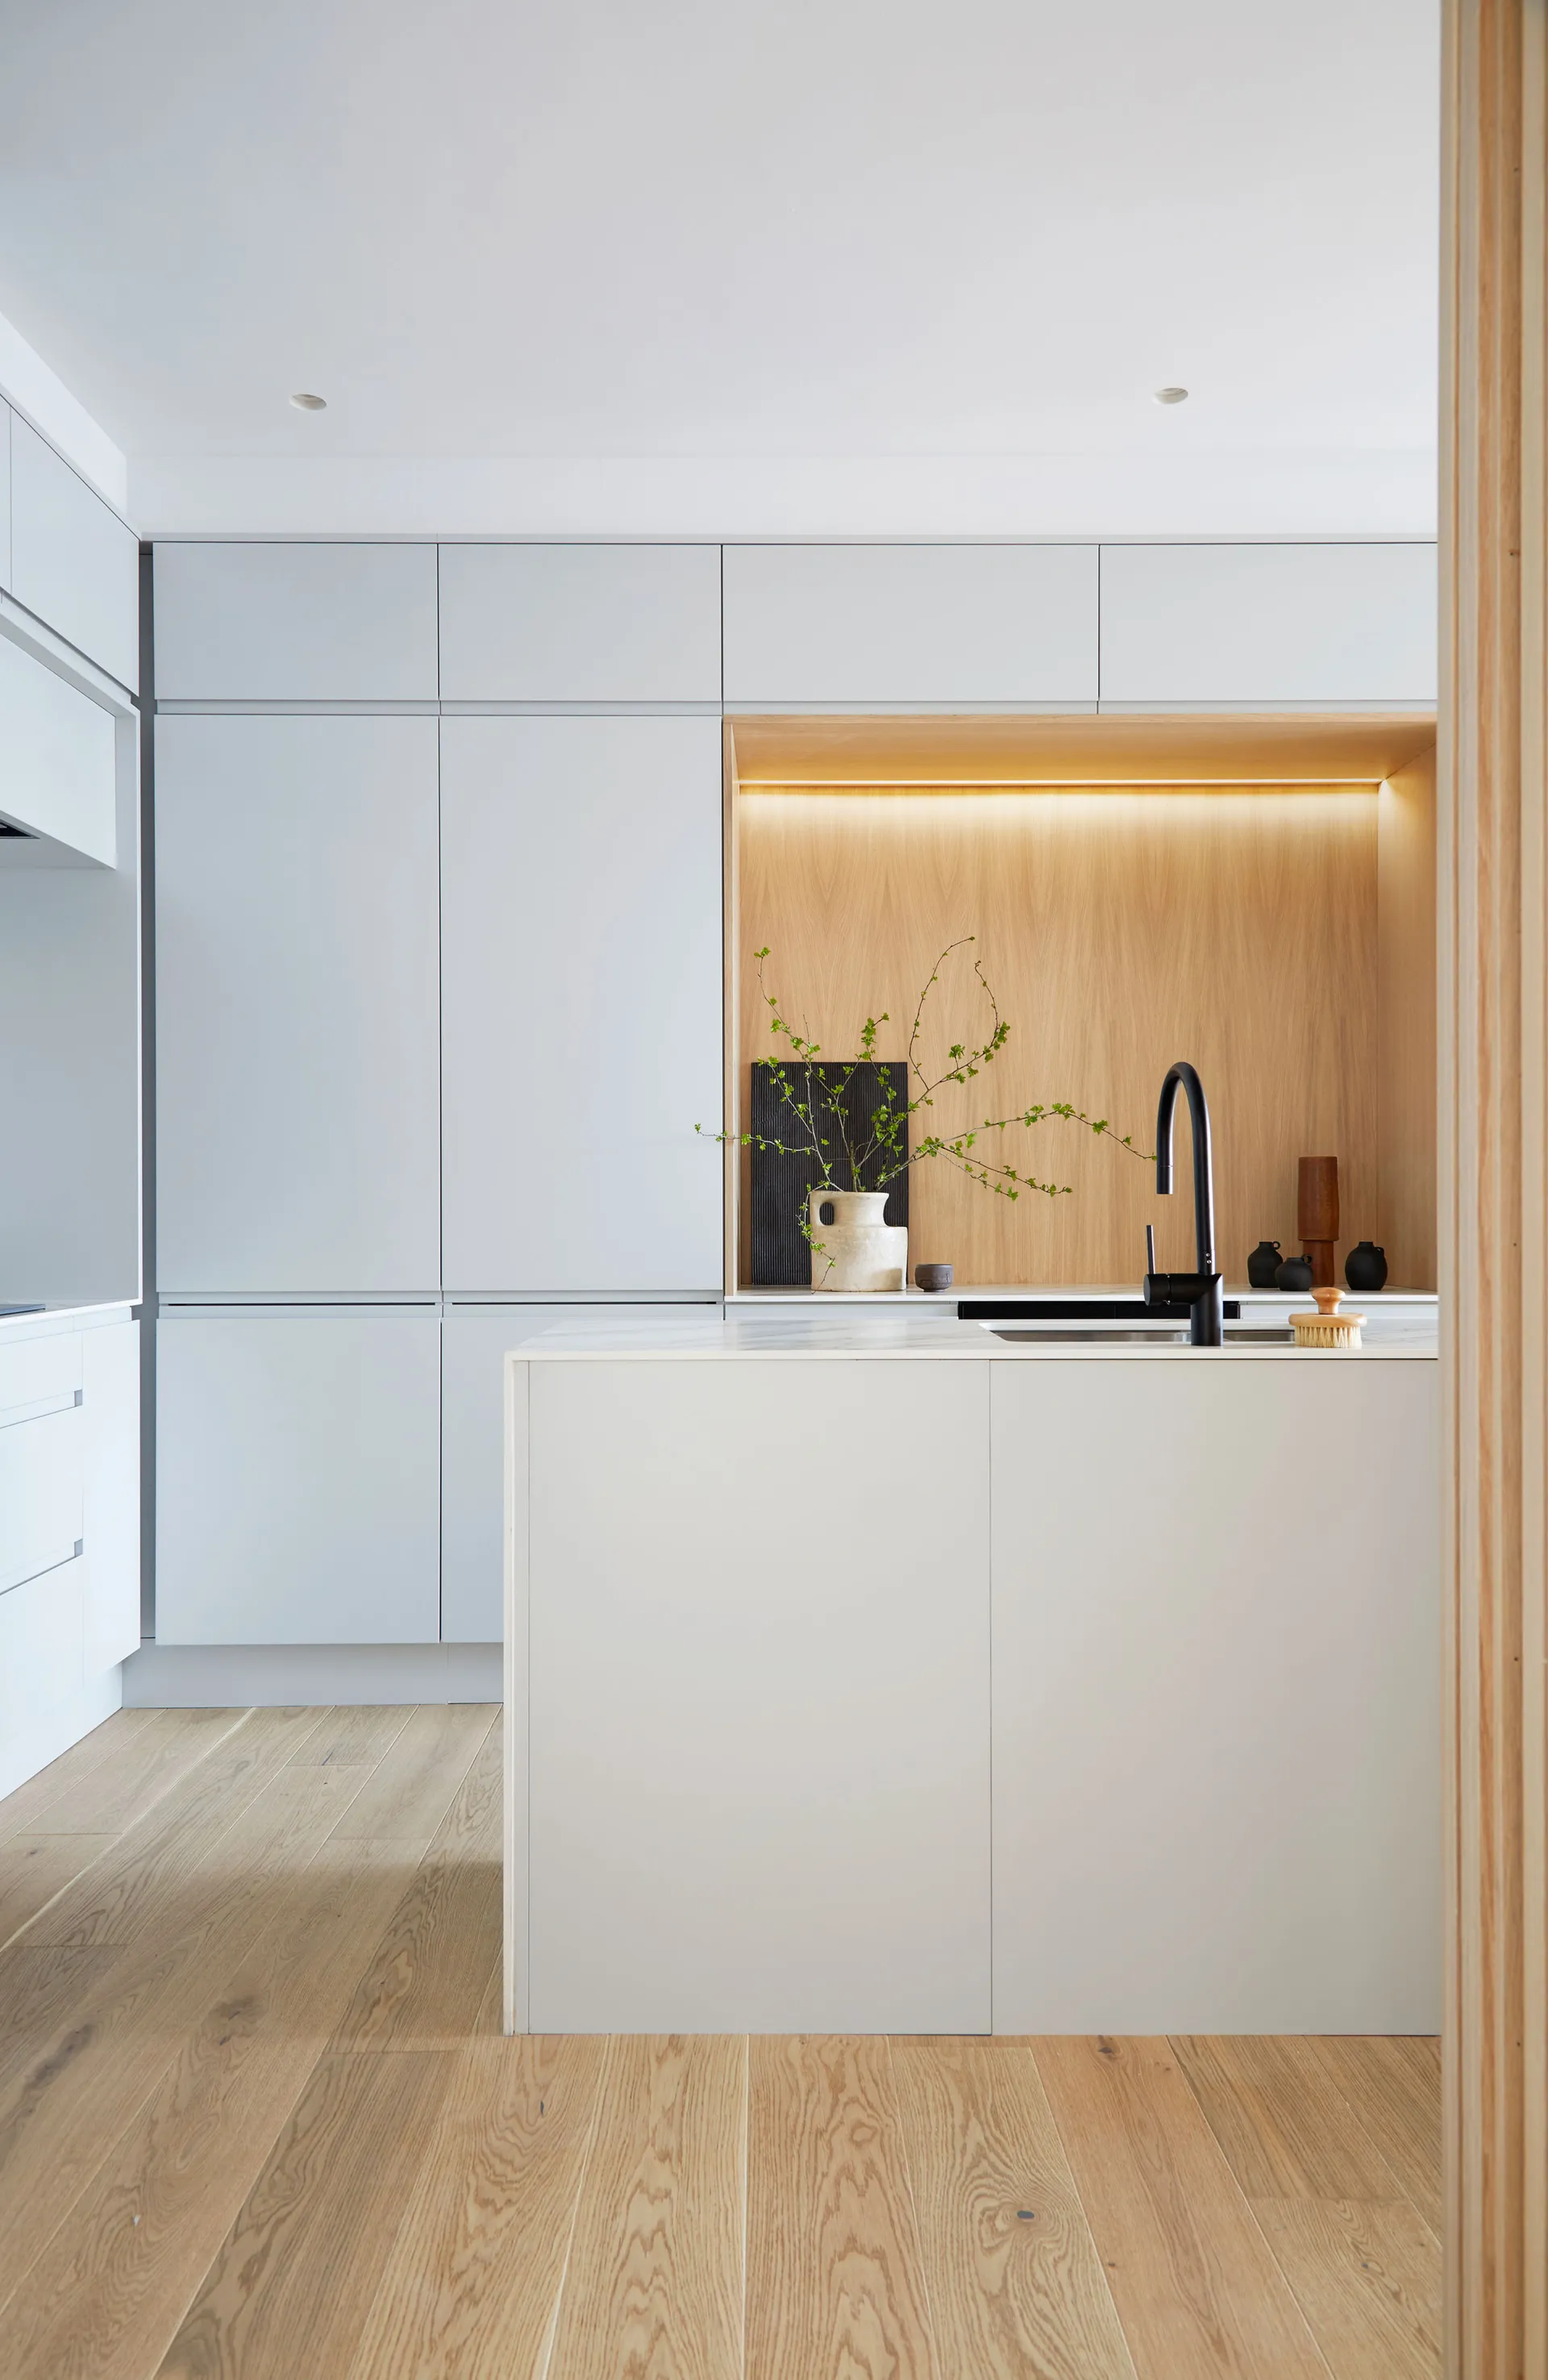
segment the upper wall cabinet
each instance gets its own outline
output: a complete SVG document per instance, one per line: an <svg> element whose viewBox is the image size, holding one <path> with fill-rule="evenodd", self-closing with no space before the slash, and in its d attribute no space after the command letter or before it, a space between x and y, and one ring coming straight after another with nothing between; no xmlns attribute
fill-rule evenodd
<svg viewBox="0 0 1548 2380"><path fill-rule="evenodd" d="M18 601L131 692L138 687L139 604L139 543L133 532L27 422L13 413L10 418L10 590Z"/></svg>
<svg viewBox="0 0 1548 2380"><path fill-rule="evenodd" d="M9 589L11 570L10 494L10 472L9 458L12 415L8 405L0 398L0 588Z"/></svg>
<svg viewBox="0 0 1548 2380"><path fill-rule="evenodd" d="M115 722L113 715L7 638L0 637L0 820L63 850L113 867L116 857ZM8 849L20 853L30 846L7 840Z"/></svg>
<svg viewBox="0 0 1548 2380"><path fill-rule="evenodd" d="M1103 701L1165 706L1433 703L1437 679L1436 550L1422 542L1287 545L1105 545L1101 551L1101 695Z"/></svg>
<svg viewBox="0 0 1548 2380"><path fill-rule="evenodd" d="M158 701L433 702L437 698L436 550L430 545L349 543L175 543L157 544L154 565L156 690Z"/></svg>
<svg viewBox="0 0 1548 2380"><path fill-rule="evenodd" d="M550 704L718 704L720 698L720 556L718 545L446 545L440 550L441 690L444 701Z"/></svg>
<svg viewBox="0 0 1548 2380"><path fill-rule="evenodd" d="M786 705L929 708L951 705L1070 708L1094 706L1097 697L1097 558L1091 545L730 545L724 551L724 688L727 706L746 710Z"/></svg>
<svg viewBox="0 0 1548 2380"><path fill-rule="evenodd" d="M157 722L156 855L158 1245L161 1289L186 1294L432 1291L439 1280L439 1123L436 722L431 718L236 716L160 718Z"/></svg>

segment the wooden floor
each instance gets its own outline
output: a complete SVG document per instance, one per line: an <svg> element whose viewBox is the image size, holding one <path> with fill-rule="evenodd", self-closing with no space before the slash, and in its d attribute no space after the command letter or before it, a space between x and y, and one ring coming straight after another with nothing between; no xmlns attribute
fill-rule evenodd
<svg viewBox="0 0 1548 2380"><path fill-rule="evenodd" d="M499 1724L490 1706L121 1714L0 1806L0 2364L5 2380L425 2380L426 2374L511 2380L1397 2380L1439 2371L1439 2061L1431 2041L1271 2039L502 2038L499 2033Z"/></svg>

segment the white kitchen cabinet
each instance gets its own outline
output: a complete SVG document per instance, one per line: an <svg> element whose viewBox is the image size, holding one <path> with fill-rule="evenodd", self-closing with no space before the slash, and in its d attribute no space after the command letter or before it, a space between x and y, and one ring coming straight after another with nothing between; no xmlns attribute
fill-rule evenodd
<svg viewBox="0 0 1548 2380"><path fill-rule="evenodd" d="M223 1314L163 1312L157 1331L156 1641L183 1645L429 1644L439 1640L439 1318L434 1309L259 1309Z"/></svg>
<svg viewBox="0 0 1548 2380"><path fill-rule="evenodd" d="M1430 704L1437 698L1436 548L1429 543L1349 542L1293 544L1104 545L1101 550L1101 701L1159 707Z"/></svg>
<svg viewBox="0 0 1548 2380"><path fill-rule="evenodd" d="M441 1470L441 1633L447 1643L497 1644L502 1635L503 1463L502 1424L505 1352L550 1329L574 1327L592 1319L621 1318L639 1308L599 1307L572 1303L559 1305L530 1305L448 1307L442 1332Z"/></svg>
<svg viewBox="0 0 1548 2380"><path fill-rule="evenodd" d="M10 434L12 418L11 407L0 397L0 588L9 589L11 566Z"/></svg>
<svg viewBox="0 0 1548 2380"><path fill-rule="evenodd" d="M138 1649L141 1635L140 1544L139 1324L129 1320L83 1331L81 1341L85 1472L84 1479L83 1663L87 1676L108 1668Z"/></svg>
<svg viewBox="0 0 1548 2380"><path fill-rule="evenodd" d="M955 705L1093 709L1097 698L1097 563L1092 545L792 545L727 546L724 551L724 697L729 709L804 705L926 709Z"/></svg>
<svg viewBox="0 0 1548 2380"><path fill-rule="evenodd" d="M719 1290L721 1268L721 1154L709 1138L721 1115L721 773L720 722L709 718L454 718L441 721L441 824L444 1282L450 1293L699 1294Z"/></svg>
<svg viewBox="0 0 1548 2380"><path fill-rule="evenodd" d="M514 1843L518 2024L532 2031L987 2032L990 2022L988 1439L986 1365L770 1360L738 1363L604 1359L522 1365L530 1403L514 1491L528 1585L525 1628L513 1613L514 1683L506 1755L527 1821ZM788 1444L797 1430L800 1462L768 1472L749 1503L746 1475L759 1447ZM920 1492L929 1479L950 1481L949 1495Z"/></svg>
<svg viewBox="0 0 1548 2380"><path fill-rule="evenodd" d="M1442 1985L1438 1369L1432 1361L1296 1361L997 1363L992 1378L994 1721L995 2030L1009 2033L1433 2033ZM1264 1496L1280 1449L1287 1492Z"/></svg>
<svg viewBox="0 0 1548 2380"><path fill-rule="evenodd" d="M719 704L720 697L720 551L716 544L446 544L440 549L441 694L444 701Z"/></svg>
<svg viewBox="0 0 1548 2380"><path fill-rule="evenodd" d="M27 422L13 412L10 421L10 590L18 601L132 693L139 682L139 540L111 508Z"/></svg>
<svg viewBox="0 0 1548 2380"><path fill-rule="evenodd" d="M82 1540L85 1442L79 1397L72 1390L68 1402L54 1402L52 1408L0 1417L0 1597L39 1573L74 1562Z"/></svg>
<svg viewBox="0 0 1548 2380"><path fill-rule="evenodd" d="M115 717L18 644L0 634L0 817L31 837L45 838L59 859L81 858L113 868L116 857Z"/></svg>
<svg viewBox="0 0 1548 2380"><path fill-rule="evenodd" d="M158 542L153 557L157 701L433 702L437 697L436 551L428 543Z"/></svg>
<svg viewBox="0 0 1548 2380"><path fill-rule="evenodd" d="M75 1578L81 1566L78 1560L62 1570L46 1571L0 1597L0 1797L9 1793L118 1706L116 1673L94 1703L84 1697L82 1664L82 1601Z"/></svg>
<svg viewBox="0 0 1548 2380"><path fill-rule="evenodd" d="M399 1293L436 1289L440 1278L436 722L430 718L272 717L163 717L157 722L157 1049L159 1286L164 1294Z"/></svg>

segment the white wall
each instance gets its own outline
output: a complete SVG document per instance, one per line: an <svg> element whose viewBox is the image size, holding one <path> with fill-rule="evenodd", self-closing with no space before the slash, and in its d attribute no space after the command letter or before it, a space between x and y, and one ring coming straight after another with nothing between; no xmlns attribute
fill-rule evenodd
<svg viewBox="0 0 1548 2380"><path fill-rule="evenodd" d="M1148 455L465 458L135 456L128 467L132 515L145 535L666 538L852 537L1433 537L1436 520L1436 456L1428 449L1274 454L1226 451Z"/></svg>

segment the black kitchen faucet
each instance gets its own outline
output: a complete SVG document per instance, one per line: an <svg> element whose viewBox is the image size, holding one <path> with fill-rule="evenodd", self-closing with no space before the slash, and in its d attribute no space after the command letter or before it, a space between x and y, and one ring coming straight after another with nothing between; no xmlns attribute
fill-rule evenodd
<svg viewBox="0 0 1548 2380"><path fill-rule="evenodd" d="M1216 1347L1224 1344L1223 1276L1215 1269L1215 1219L1210 1125L1207 1103L1198 1074L1191 1062L1178 1062L1168 1069L1161 1091L1157 1118L1156 1191L1164 1196L1172 1193L1173 1127L1178 1089L1186 1089L1191 1119L1196 1249L1195 1272L1158 1274L1155 1268L1155 1227L1146 1226L1148 1261L1143 1293L1146 1308L1181 1303L1189 1307L1191 1343Z"/></svg>

